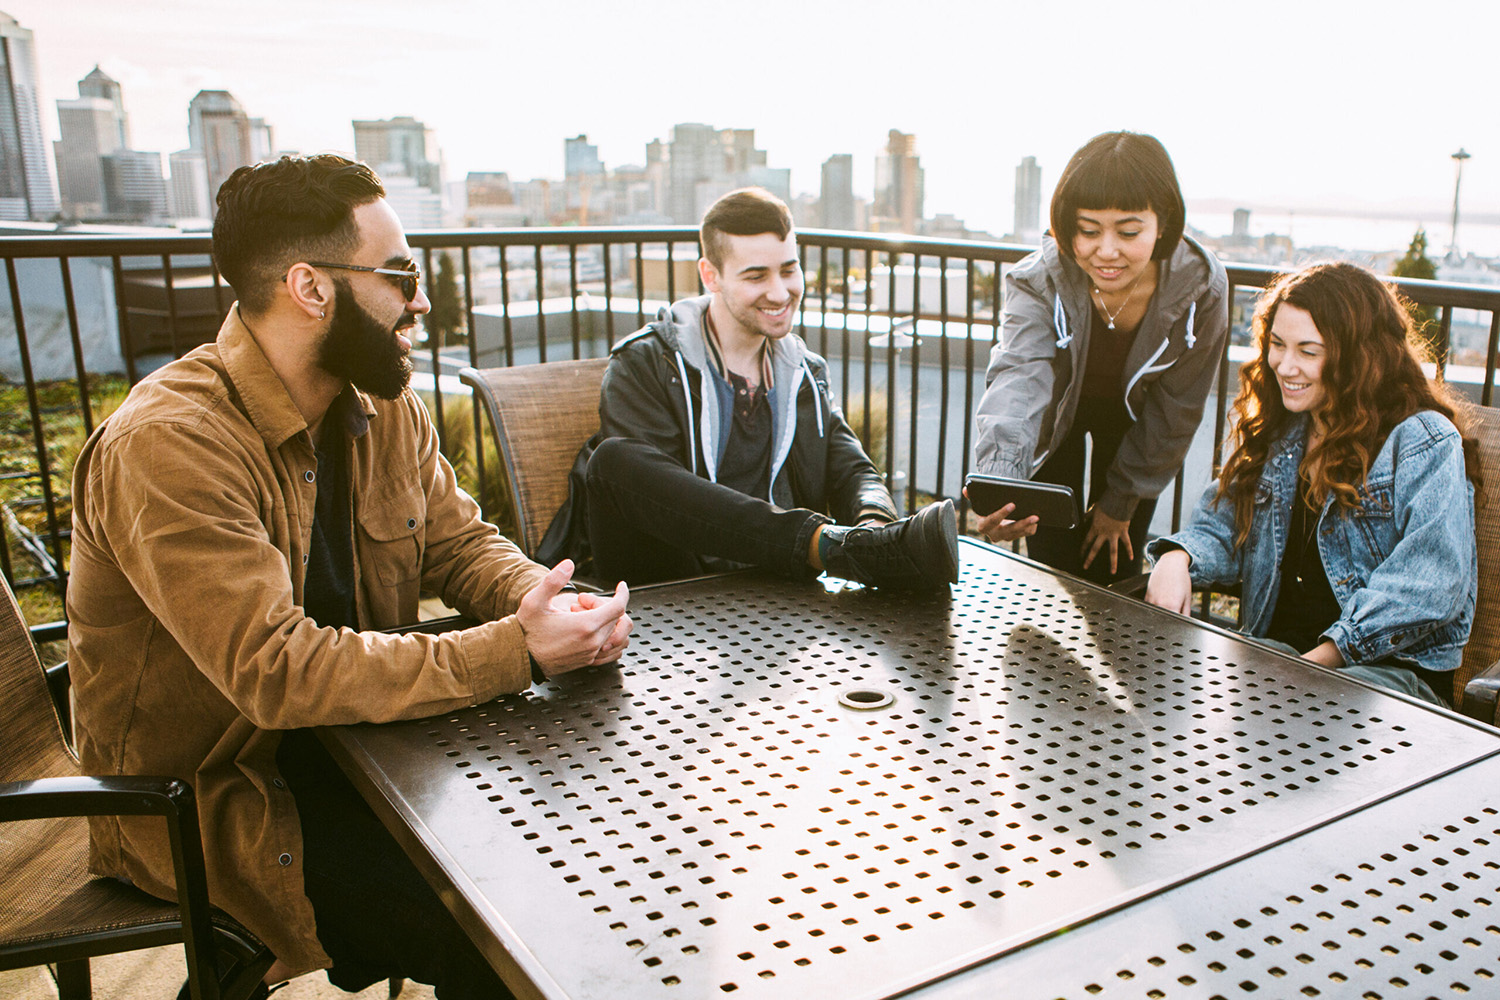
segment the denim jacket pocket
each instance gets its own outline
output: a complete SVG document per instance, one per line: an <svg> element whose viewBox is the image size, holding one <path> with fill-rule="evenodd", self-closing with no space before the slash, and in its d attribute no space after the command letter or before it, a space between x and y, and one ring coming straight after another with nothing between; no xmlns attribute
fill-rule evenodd
<svg viewBox="0 0 1500 1000"><path fill-rule="evenodd" d="M369 504L360 511L358 520L364 536L358 556L363 566L374 569L383 585L390 587L418 578L421 569L425 530L424 496L419 486L414 483L388 497Z"/></svg>
<svg viewBox="0 0 1500 1000"><path fill-rule="evenodd" d="M1399 540L1394 515L1393 483L1388 481L1367 484L1359 489L1357 506L1349 513L1360 538L1368 548L1373 561L1377 565L1388 557Z"/></svg>

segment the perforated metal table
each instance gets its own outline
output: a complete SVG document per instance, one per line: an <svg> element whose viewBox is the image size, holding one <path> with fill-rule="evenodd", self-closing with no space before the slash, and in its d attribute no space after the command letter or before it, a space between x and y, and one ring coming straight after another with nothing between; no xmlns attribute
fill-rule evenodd
<svg viewBox="0 0 1500 1000"><path fill-rule="evenodd" d="M555 998L812 998L1151 997L1500 995L1500 737L1492 730L1376 690L965 539L961 582L944 596L898 595L744 575L635 591L633 644L617 668L568 675L526 693L430 720L327 730L329 747L518 996Z"/></svg>

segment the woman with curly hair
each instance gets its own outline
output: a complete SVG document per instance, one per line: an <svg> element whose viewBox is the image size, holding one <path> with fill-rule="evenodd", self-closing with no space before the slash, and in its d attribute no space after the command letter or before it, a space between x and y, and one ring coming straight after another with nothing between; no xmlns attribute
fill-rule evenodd
<svg viewBox="0 0 1500 1000"><path fill-rule="evenodd" d="M1149 544L1147 551L1156 560L1145 599L1185 615L1193 586L1241 584L1243 631L1326 667L1439 704L1450 704L1453 672L1471 628L1477 587L1474 499L1478 478L1477 447L1451 391L1427 378L1420 367L1411 320L1395 294L1370 272L1345 262L1315 265L1277 279L1261 297L1253 322L1259 357L1243 367L1235 411L1234 449L1217 482L1209 485L1187 529Z"/></svg>

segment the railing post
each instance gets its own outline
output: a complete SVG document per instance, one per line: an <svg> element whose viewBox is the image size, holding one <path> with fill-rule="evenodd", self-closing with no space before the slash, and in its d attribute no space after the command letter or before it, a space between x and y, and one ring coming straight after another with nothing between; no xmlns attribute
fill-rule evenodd
<svg viewBox="0 0 1500 1000"><path fill-rule="evenodd" d="M50 539L50 547L55 566L55 577L59 598L64 597L66 588L66 575L56 508L56 499L52 490L50 460L41 419L41 412L32 365L21 300L15 259L8 256L5 260L7 280L17 338L19 358L25 383L39 479L42 490Z"/></svg>

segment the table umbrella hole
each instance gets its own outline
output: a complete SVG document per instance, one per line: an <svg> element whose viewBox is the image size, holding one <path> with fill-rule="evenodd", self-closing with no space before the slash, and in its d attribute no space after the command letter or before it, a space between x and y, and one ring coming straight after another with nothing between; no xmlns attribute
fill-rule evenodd
<svg viewBox="0 0 1500 1000"><path fill-rule="evenodd" d="M857 710L874 710L884 708L894 703L894 696L888 692L871 689L851 689L840 693L839 702L844 707Z"/></svg>

